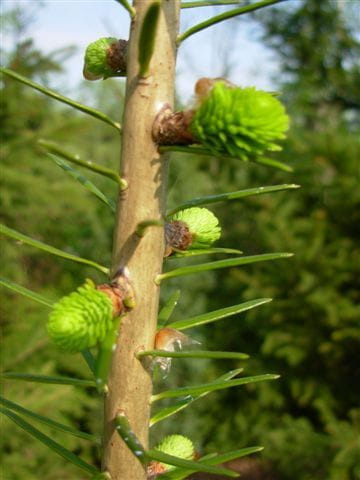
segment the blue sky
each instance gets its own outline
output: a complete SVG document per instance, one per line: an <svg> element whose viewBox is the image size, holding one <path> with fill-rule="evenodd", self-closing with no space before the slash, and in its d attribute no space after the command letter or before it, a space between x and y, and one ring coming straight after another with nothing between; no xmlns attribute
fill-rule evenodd
<svg viewBox="0 0 360 480"><path fill-rule="evenodd" d="M223 74L224 62L231 66L229 77L234 83L242 85L252 85L266 89L275 89L271 78L276 72L276 63L269 52L256 40L259 30L245 15L240 21L224 22L199 33L186 40L180 48L177 67L177 85L181 98L190 98L196 79L205 76L215 77ZM43 0L43 7L37 10L31 33L38 48L46 52L69 45L76 45L77 49L76 54L64 64L66 77L55 79L53 87L61 86L61 82L66 82L67 87L74 91L81 81L82 57L87 44L102 36L114 36L120 38L128 38L129 20L127 12L115 0ZM181 16L181 31L195 24L225 10L230 7L204 7L195 9L183 9ZM17 5L25 9L33 9L34 0L3 0L1 7L3 11ZM3 46L8 49L13 39L4 36L2 40Z"/></svg>

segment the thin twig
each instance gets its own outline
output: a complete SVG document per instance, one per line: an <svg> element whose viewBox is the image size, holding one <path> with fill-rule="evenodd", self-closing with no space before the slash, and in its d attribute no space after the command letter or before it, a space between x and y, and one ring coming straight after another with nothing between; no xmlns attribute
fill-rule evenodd
<svg viewBox="0 0 360 480"><path fill-rule="evenodd" d="M130 14L131 18L134 18L136 14L136 10L129 4L127 0L114 0L116 1L122 5L128 12Z"/></svg>
<svg viewBox="0 0 360 480"><path fill-rule="evenodd" d="M92 261L72 254L61 250L55 247L46 244L42 242L32 238L8 227L6 225L0 224L0 233L16 240L20 242L31 246L47 252L47 253L90 266L100 271L106 275L109 273L109 269L97 263Z"/></svg>
<svg viewBox="0 0 360 480"><path fill-rule="evenodd" d="M121 125L117 122L108 117L107 115L97 110L82 104L62 95L39 84L9 69L5 68L0 68L0 72L46 95L70 106L104 122L114 127L119 131L121 131Z"/></svg>
<svg viewBox="0 0 360 480"><path fill-rule="evenodd" d="M127 189L127 182L123 179L113 170L91 161L81 159L78 154L73 154L65 150L54 142L48 141L39 138L38 143L48 151L52 153L56 154L65 159L71 162L81 166L96 173L100 174L109 178L116 182L119 186L121 190Z"/></svg>
<svg viewBox="0 0 360 480"><path fill-rule="evenodd" d="M213 156L214 157L228 159L236 159L236 157L223 153L212 152L207 148L195 146L193 143L194 146L174 145L163 145L159 146L159 152L163 153L168 152L179 152L197 155ZM280 161L268 158L254 158L253 162L264 165L279 169L287 172L291 172L293 171L292 167Z"/></svg>
<svg viewBox="0 0 360 480"><path fill-rule="evenodd" d="M251 12L264 7L269 6L273 4L279 3L287 0L264 0L260 2L252 5L250 5L231 10L210 18L207 20L196 25L185 31L185 32L178 36L177 41L177 46L187 38L196 33L204 29L214 25L225 20L247 13Z"/></svg>
<svg viewBox="0 0 360 480"><path fill-rule="evenodd" d="M218 6L235 5L240 3L240 0L215 0L211 1L212 0L208 1L182 2L181 7L182 9L191 8L201 7L212 6Z"/></svg>
<svg viewBox="0 0 360 480"><path fill-rule="evenodd" d="M128 447L139 461L145 465L148 460L145 450L141 443L134 432L131 427L128 419L125 414L123 410L119 410L119 411L115 418L116 430Z"/></svg>

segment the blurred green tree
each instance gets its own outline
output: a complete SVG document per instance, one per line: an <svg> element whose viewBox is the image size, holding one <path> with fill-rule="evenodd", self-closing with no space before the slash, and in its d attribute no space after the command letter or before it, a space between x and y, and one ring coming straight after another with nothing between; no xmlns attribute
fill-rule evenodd
<svg viewBox="0 0 360 480"><path fill-rule="evenodd" d="M229 276L217 272L215 286L209 296L211 308L216 308L223 300L224 296L252 298L262 292L277 299L264 310L251 312L238 321L228 320L207 330L209 346L220 336L226 339L226 348L246 351L256 358L251 365L254 373L265 368L282 374L283 378L279 384L260 385L261 396L255 400L238 392L230 396L225 393L216 397L206 411L200 411L196 426L206 431L208 440L219 446L238 441L240 445L251 440L266 444L265 454L273 463L277 478L289 480L328 479L335 480L354 480L360 476L360 422L359 397L360 371L357 358L360 345L360 293L359 231L360 219L359 160L360 146L358 134L360 99L359 64L359 42L346 17L346 4L326 0L321 2L290 2L287 7L257 14L256 18L264 28L264 41L277 53L281 68L279 87L293 119L292 131L283 154L294 166L293 181L303 186L300 191L286 198L282 193L250 199L245 205L233 204L220 214L232 227L224 230L231 233L227 238L229 245L236 244L248 254L274 248L294 249L293 267L281 269L276 265L263 265L255 271L234 270ZM219 190L240 188L245 185L282 182L284 178L282 173L270 174L252 166L239 173L230 166L218 168L213 160ZM220 436L212 436L218 429L222 410L232 408L234 413L231 421L221 420Z"/></svg>
<svg viewBox="0 0 360 480"><path fill-rule="evenodd" d="M0 85L1 111L1 181L0 214L4 223L40 240L51 243L64 250L84 257L109 259L112 222L107 208L82 189L38 147L38 138L50 138L65 145L70 151L72 144L76 145L76 151L86 158L93 155L103 155L106 163L115 162L118 145L101 125L91 129L93 120L77 114L74 110L58 104L26 87L3 76ZM1 326L5 347L1 353L1 365L4 370L30 370L45 374L83 375L87 371L85 366L58 352L52 353L45 327L49 309L1 288ZM1 274L6 277L55 300L82 282L84 273L75 263L43 254L14 242L2 241L1 253L6 262L2 262ZM4 391L7 396L16 399L22 405L43 415L56 416L56 420L76 428L96 431L101 420L98 403L90 391L63 386L55 389L51 386L7 382ZM36 48L30 36L33 19L40 4L32 8L17 8L3 11L2 20L3 31L13 39L11 50L2 49L1 54L5 65L28 77L39 80L46 85L54 74L61 74L61 64L74 50L71 46L45 55ZM20 429L15 430L9 422L2 422L1 449L5 454L2 465L8 480L44 478L51 480L67 478L81 478L77 469L58 457L49 457L47 449ZM85 441L54 431L53 438L92 461L94 447ZM115 193L112 184L101 178L96 181ZM96 149L90 149L89 136L99 138ZM36 476L29 472L37 472Z"/></svg>

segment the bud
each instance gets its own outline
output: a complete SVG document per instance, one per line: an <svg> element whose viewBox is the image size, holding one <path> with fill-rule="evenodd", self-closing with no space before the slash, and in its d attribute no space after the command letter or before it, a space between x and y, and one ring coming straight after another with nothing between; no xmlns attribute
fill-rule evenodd
<svg viewBox="0 0 360 480"><path fill-rule="evenodd" d="M136 304L135 295L134 289L130 280L129 275L127 269L120 269L114 277L110 284L106 284L98 285L96 288L101 291L108 296L112 303L113 309L113 316L114 318L119 316L134 308Z"/></svg>
<svg viewBox="0 0 360 480"><path fill-rule="evenodd" d="M162 441L155 449L161 452L187 460L194 460L196 455L193 443L190 439L184 436L176 434L177 435L170 435L164 438ZM175 467L161 462L154 461L149 464L148 469L148 478L155 478L151 475L164 473L172 470Z"/></svg>
<svg viewBox="0 0 360 480"><path fill-rule="evenodd" d="M165 235L167 247L167 252L172 252L172 250L180 250L208 248L213 243L221 237L221 229L217 217L209 210L205 208L191 207L180 211L171 216L168 223L165 226Z"/></svg>
<svg viewBox="0 0 360 480"><path fill-rule="evenodd" d="M82 351L95 345L103 340L113 324L113 305L110 298L104 293L96 289L92 281L87 280L85 284L70 294L60 299L55 305L51 314L50 314L47 326L48 333L55 344L65 351L73 353Z"/></svg>
<svg viewBox="0 0 360 480"><path fill-rule="evenodd" d="M175 329L166 327L159 330L155 337L155 341L154 346L156 350L162 350L172 352L176 350L181 350L184 345L201 344L198 341L193 339L179 331ZM170 370L171 366L171 357L159 357L154 357L154 364L159 366L164 378L166 377Z"/></svg>
<svg viewBox="0 0 360 480"><path fill-rule="evenodd" d="M190 337L175 329L166 327L159 330L155 337L155 349L169 351L175 351L175 348L182 349L183 345L192 344L197 344L201 342L199 342L190 338Z"/></svg>
<svg viewBox="0 0 360 480"><path fill-rule="evenodd" d="M285 138L285 134L289 124L289 119L282 104L272 94L258 90L254 87L241 88L230 85L220 80L211 85L193 116L189 129L197 140L216 154L227 154L248 161L263 155L267 151L282 150L277 141Z"/></svg>
<svg viewBox="0 0 360 480"><path fill-rule="evenodd" d="M195 92L196 102L198 107L204 99L208 96L215 84L221 81L225 84L230 87L235 87L235 85L230 82L226 79L221 77L213 78L203 77L198 80L195 85Z"/></svg>
<svg viewBox="0 0 360 480"><path fill-rule="evenodd" d="M127 41L118 39L111 37L104 37L88 45L85 53L83 74L86 79L91 80L95 80L112 76L118 73L125 73L126 69L126 59Z"/></svg>

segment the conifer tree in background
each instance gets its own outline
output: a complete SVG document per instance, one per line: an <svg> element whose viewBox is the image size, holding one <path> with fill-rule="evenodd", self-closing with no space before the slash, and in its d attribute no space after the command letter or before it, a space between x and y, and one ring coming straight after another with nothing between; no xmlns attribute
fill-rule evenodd
<svg viewBox="0 0 360 480"><path fill-rule="evenodd" d="M112 220L109 208L90 195L86 195L76 182L49 157L44 156L37 143L39 137L51 138L64 145L79 146L80 156L94 155L103 158L105 165L119 149L117 137L111 138L108 127L99 123L94 129L94 121L81 113L60 104L20 83L1 75L0 99L1 105L0 215L2 223L47 243L54 243L60 249L75 252L83 257L99 256L106 263L110 261ZM81 362L74 362L74 356L64 354L49 344L44 322L49 312L47 304L37 302L1 287L1 369L5 371L28 371L46 375L84 376L87 372ZM102 276L92 269L80 268L78 264L48 255L16 242L8 242L1 235L1 286L5 277L52 300L60 297L81 284L87 276L99 282ZM91 389L72 389L66 385L44 385L19 382L5 382L1 380L3 384L2 394L29 410L54 418L60 423L71 425L79 430L98 431L99 417L99 404ZM7 66L32 79L46 85L53 74L62 73L61 64L73 50L69 48L45 54L35 46L31 38L34 26L32 20L37 12L31 5L1 13L2 29L15 41L1 44L2 59ZM58 456L50 455L46 447L10 422L1 420L0 448L2 453L1 470L8 480L46 478L80 478L79 469ZM95 452L93 435L82 439L51 428L51 437L91 462ZM98 175L95 182L100 189L106 187L109 195L115 195L117 188ZM110 90L121 98L121 88L113 84ZM90 147L90 139L95 141L96 146ZM103 108L110 102L103 100ZM116 115L122 114L117 106Z"/></svg>
<svg viewBox="0 0 360 480"><path fill-rule="evenodd" d="M358 112L360 108L359 89L360 74L358 60L360 52L360 44L357 38L359 7L351 3L326 0L322 2L303 1L295 7L289 4L289 8L256 15L264 28L264 39L268 45L276 51L281 64L281 69L288 79L282 86L292 104L299 107L296 117L310 128L323 129L325 123L332 122L337 123L344 112L354 110Z"/></svg>
<svg viewBox="0 0 360 480"><path fill-rule="evenodd" d="M235 392L230 396L225 391L221 401L207 403L207 412L199 410L197 428L216 445L235 441L239 433L250 441L260 442L266 446L264 453L281 479L354 479L360 476L358 395L354 386L360 383L357 361L359 345L359 247L360 201L358 160L360 155L359 129L359 45L355 30L360 9L356 2L303 1L257 13L255 18L263 25L265 43L271 46L280 62L279 89L291 114L292 128L285 149L285 156L294 160L296 181L302 185L301 194L285 198L281 195L260 198L245 205L234 205L229 214L223 212L224 222L229 225L235 218L239 219L236 226L225 234L229 243L240 237L253 253L281 245L282 250L295 245L294 268L280 270L270 264L259 267L255 277L252 272L234 272L231 277L218 272L208 308L216 308L225 293L250 298L265 284L269 286L266 294L280 299L275 307L270 303L265 316L250 311L242 324L228 324L226 346L231 350L235 344L247 349L257 361L251 367L285 372L282 382L262 385L258 403ZM247 405L229 420L225 420L217 436L218 424L211 421L238 401ZM236 186L270 179L267 171L248 171L246 180L236 176ZM205 331L210 346L221 333L221 325ZM271 182L282 182L283 173L271 173ZM230 174L223 180L230 189L235 185L229 182Z"/></svg>

